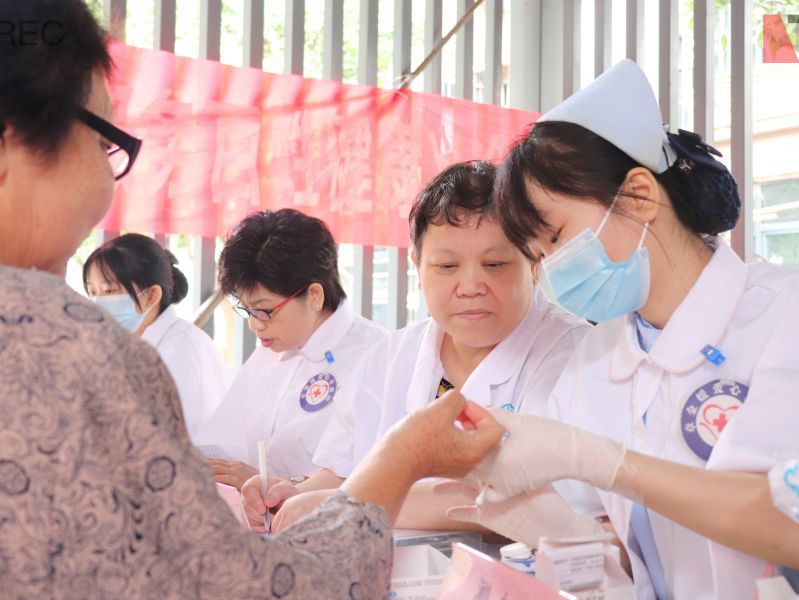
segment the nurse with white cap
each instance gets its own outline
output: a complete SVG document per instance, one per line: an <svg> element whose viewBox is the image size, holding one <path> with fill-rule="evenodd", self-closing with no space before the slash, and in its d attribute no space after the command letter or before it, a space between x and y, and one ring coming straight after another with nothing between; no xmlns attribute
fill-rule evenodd
<svg viewBox="0 0 799 600"><path fill-rule="evenodd" d="M718 235L735 227L741 204L733 177L695 133L665 133L654 95L640 67L625 60L544 116L510 152L504 166L500 207L503 226L509 238L529 241L541 261L541 285L562 307L599 324L585 337L556 384L550 402L551 415L559 420L495 412L510 436L475 472L490 487L489 501L524 493L561 478L576 478L597 487L616 533L629 552L639 598L753 598L756 582L773 564L799 568L799 526L775 506L769 490L768 469L799 452L799 351L799 272L769 264L745 265ZM492 501L471 511L475 520L491 512Z"/></svg>

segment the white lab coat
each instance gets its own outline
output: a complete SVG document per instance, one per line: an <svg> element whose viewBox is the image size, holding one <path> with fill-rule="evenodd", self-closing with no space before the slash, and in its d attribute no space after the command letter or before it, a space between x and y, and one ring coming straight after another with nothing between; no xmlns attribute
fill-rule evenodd
<svg viewBox="0 0 799 600"><path fill-rule="evenodd" d="M680 463L711 470L765 472L782 457L799 452L799 403L795 397L799 388L799 271L763 264L746 266L726 244L719 240L713 257L647 354L639 347L634 316L629 315L598 326L586 336L554 389L551 406L555 417L620 441L633 450ZM766 562L717 544L649 510L652 527L670 595L681 600L751 598L755 595L755 580L763 575ZM627 544L632 502L605 491L600 495L620 539ZM638 598L654 597L644 565L631 551ZM700 352L709 343L727 358L716 366ZM691 447L711 454L706 462Z"/></svg>
<svg viewBox="0 0 799 600"><path fill-rule="evenodd" d="M311 459L336 405L349 384L348 379L361 355L385 337L386 332L373 322L355 315L347 302L342 302L335 312L315 331L301 349L277 353L267 348L258 347L239 372L220 406L205 424L196 442L207 455L240 460L258 469L257 442L266 441L267 466L269 475L284 476L306 475L316 471ZM325 356L330 353L331 363Z"/></svg>
<svg viewBox="0 0 799 600"><path fill-rule="evenodd" d="M194 439L203 423L213 412L220 402L231 381L230 371L210 338L205 332L188 321L178 318L173 306L169 306L144 331L141 338L155 348L168 369L176 385L180 397L186 425L190 438Z"/></svg>
<svg viewBox="0 0 799 600"><path fill-rule="evenodd" d="M444 332L429 318L394 332L381 344L373 349L359 366L357 376L359 382L340 403L314 458L316 465L332 470L340 476L347 477L376 441L395 423L408 414L424 407L433 400L444 371L439 355ZM489 353L471 374L460 392L469 399L483 406L512 408L518 412L544 415L551 389L578 342L590 327L584 320L575 317L548 302L541 293L536 292L526 315L512 333Z"/></svg>

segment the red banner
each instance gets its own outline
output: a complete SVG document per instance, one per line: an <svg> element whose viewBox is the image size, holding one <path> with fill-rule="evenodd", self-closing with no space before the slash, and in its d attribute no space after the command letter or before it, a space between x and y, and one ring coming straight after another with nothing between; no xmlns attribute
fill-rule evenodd
<svg viewBox="0 0 799 600"><path fill-rule="evenodd" d="M121 127L145 141L134 169L118 184L111 210L101 224L102 229L211 236L224 235L243 217L254 210L292 207L325 220L339 242L408 247L407 217L412 200L429 178L450 163L471 159L500 160L508 146L536 118L537 114L405 90L397 91L270 73L117 44L111 49L118 69L110 86L116 112L115 121Z"/></svg>

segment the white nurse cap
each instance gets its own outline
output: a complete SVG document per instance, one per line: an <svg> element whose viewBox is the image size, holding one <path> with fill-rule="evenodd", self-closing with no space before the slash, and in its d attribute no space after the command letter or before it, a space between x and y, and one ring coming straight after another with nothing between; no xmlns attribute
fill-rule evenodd
<svg viewBox="0 0 799 600"><path fill-rule="evenodd" d="M613 144L642 165L657 173L663 173L676 159L676 155L669 144L659 108L652 89L643 71L635 62L625 59L615 65L586 86L543 115L538 121L564 121L580 125Z"/></svg>

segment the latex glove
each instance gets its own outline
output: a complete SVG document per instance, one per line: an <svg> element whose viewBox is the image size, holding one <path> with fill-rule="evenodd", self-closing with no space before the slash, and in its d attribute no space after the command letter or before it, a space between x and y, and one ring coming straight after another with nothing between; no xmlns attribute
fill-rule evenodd
<svg viewBox="0 0 799 600"><path fill-rule="evenodd" d="M284 502L272 521L272 529L273 533L278 533L294 524L308 515L325 500L339 490L337 489L325 489L321 490L313 490L297 494L289 498Z"/></svg>
<svg viewBox="0 0 799 600"><path fill-rule="evenodd" d="M234 461L219 459L209 459L209 462L214 472L215 479L218 483L222 483L234 487L239 491L246 481L259 472L249 465L240 461Z"/></svg>
<svg viewBox="0 0 799 600"><path fill-rule="evenodd" d="M475 523L502 535L512 540L522 542L531 548L537 548L540 536L559 537L590 536L604 533L602 526L593 518L575 512L551 486L547 485L537 490L524 492L498 502L484 501L479 505L475 504L450 508L447 512L447 517L454 520ZM472 478L458 481L442 482L433 487L436 493L443 494L464 495L475 501L481 490L479 483Z"/></svg>
<svg viewBox="0 0 799 600"><path fill-rule="evenodd" d="M493 490L488 490L486 498L495 501L537 488L549 483L563 479L577 479L604 490L610 490L613 486L625 452L624 446L610 439L598 436L556 420L528 415L521 415L502 410L496 409L490 413L508 433L508 437L477 466L473 473L479 480L490 484Z"/></svg>

